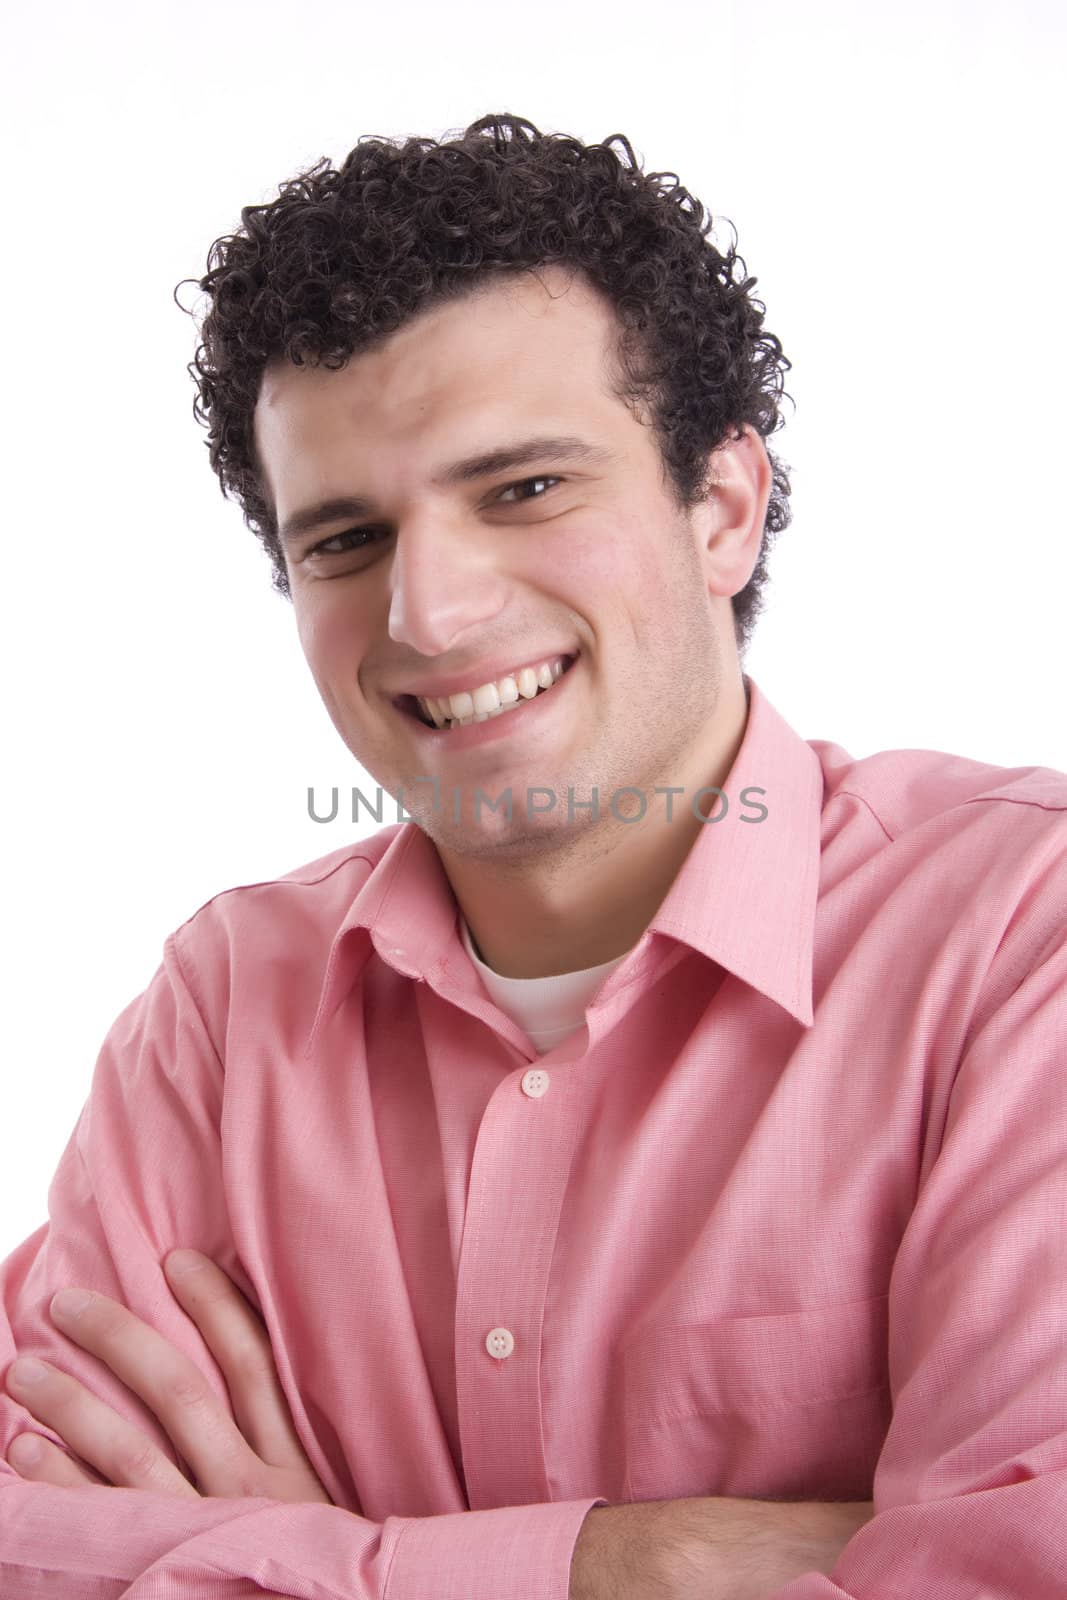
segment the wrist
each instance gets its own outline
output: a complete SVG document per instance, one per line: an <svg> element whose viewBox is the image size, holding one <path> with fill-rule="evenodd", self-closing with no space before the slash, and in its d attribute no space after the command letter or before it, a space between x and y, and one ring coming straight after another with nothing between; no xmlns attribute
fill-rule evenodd
<svg viewBox="0 0 1067 1600"><path fill-rule="evenodd" d="M762 1600L805 1572L830 1573L847 1541L874 1514L871 1502L787 1502L703 1497L592 1508L583 1522L572 1558L569 1600L645 1600L654 1593L658 1600Z"/></svg>
<svg viewBox="0 0 1067 1600"><path fill-rule="evenodd" d="M675 1501L678 1539L667 1552L668 1593L679 1600L762 1600L805 1573L816 1572L829 1577L847 1542L874 1513L871 1502L775 1501L710 1497Z"/></svg>
<svg viewBox="0 0 1067 1600"><path fill-rule="evenodd" d="M673 1600L674 1590L668 1587L666 1554L674 1532L673 1502L637 1502L591 1508L581 1526L572 1557L568 1600L645 1600L652 1594L659 1600Z"/></svg>

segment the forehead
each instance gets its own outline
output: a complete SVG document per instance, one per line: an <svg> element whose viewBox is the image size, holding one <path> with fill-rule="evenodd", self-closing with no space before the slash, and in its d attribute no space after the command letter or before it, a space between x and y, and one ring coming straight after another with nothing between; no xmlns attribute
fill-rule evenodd
<svg viewBox="0 0 1067 1600"><path fill-rule="evenodd" d="M621 408L609 389L607 365L616 326L611 304L581 277L558 268L546 268L482 286L465 297L421 313L378 345L334 370L275 362L264 374L254 417L256 447L275 496L298 462L369 449L479 445L488 426L498 433L535 415L552 420L556 432L567 419L595 427L598 412L605 423ZM467 424L481 437L458 440L457 430Z"/></svg>

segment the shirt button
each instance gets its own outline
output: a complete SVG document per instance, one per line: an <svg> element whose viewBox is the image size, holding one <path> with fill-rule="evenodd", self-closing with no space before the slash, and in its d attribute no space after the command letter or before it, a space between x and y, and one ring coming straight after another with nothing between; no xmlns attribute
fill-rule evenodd
<svg viewBox="0 0 1067 1600"><path fill-rule="evenodd" d="M488 1335L485 1342L488 1353L495 1358L503 1359L511 1355L514 1349L514 1338L511 1332L506 1328L499 1327L492 1330Z"/></svg>
<svg viewBox="0 0 1067 1600"><path fill-rule="evenodd" d="M539 1098L546 1093L550 1083L549 1073L541 1069L531 1069L525 1073L521 1081L521 1089L528 1097Z"/></svg>

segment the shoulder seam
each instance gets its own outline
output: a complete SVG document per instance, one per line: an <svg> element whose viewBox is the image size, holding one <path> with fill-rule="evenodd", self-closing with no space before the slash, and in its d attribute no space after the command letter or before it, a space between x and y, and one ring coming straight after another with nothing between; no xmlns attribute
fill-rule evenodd
<svg viewBox="0 0 1067 1600"><path fill-rule="evenodd" d="M843 787L834 791L831 799L835 799L840 795L847 795L864 805L890 842L895 841L895 836L890 830L875 809L871 801L864 795L847 787Z"/></svg>
<svg viewBox="0 0 1067 1600"><path fill-rule="evenodd" d="M982 795L970 796L960 804L972 804L981 801L998 801L1012 804L1032 806L1045 811L1058 812L1067 812L1067 800L1060 804L1049 804L1039 799L1033 797L995 793L987 793Z"/></svg>
<svg viewBox="0 0 1067 1600"><path fill-rule="evenodd" d="M1067 813L1067 801L1061 804L1050 804L1038 798L1019 795L989 792L979 795L971 795L947 808L947 812L968 804L1000 802L1033 807L1051 813ZM836 790L831 798L835 798L839 795L846 795L862 803L892 843L898 836L892 832L877 811L869 798L863 794L846 786Z"/></svg>
<svg viewBox="0 0 1067 1600"><path fill-rule="evenodd" d="M375 863L371 857L356 851L325 869L314 879L302 881L285 874L269 879L258 880L248 883L232 885L218 891L199 906L174 930L175 934L188 925L197 916L222 897L261 887L290 886L297 888L308 888L320 885L336 872L354 861L362 861L373 869Z"/></svg>

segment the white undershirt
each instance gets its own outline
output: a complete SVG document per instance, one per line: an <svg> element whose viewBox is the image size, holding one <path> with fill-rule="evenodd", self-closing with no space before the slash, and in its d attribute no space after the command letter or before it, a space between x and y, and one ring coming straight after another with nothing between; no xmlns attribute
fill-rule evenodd
<svg viewBox="0 0 1067 1600"><path fill-rule="evenodd" d="M460 916L460 932L464 946L489 995L502 1010L521 1026L541 1053L546 1053L584 1023L586 1006L604 979L625 957L628 952L603 964L579 971L528 979L506 977L494 971L477 954L465 919Z"/></svg>

